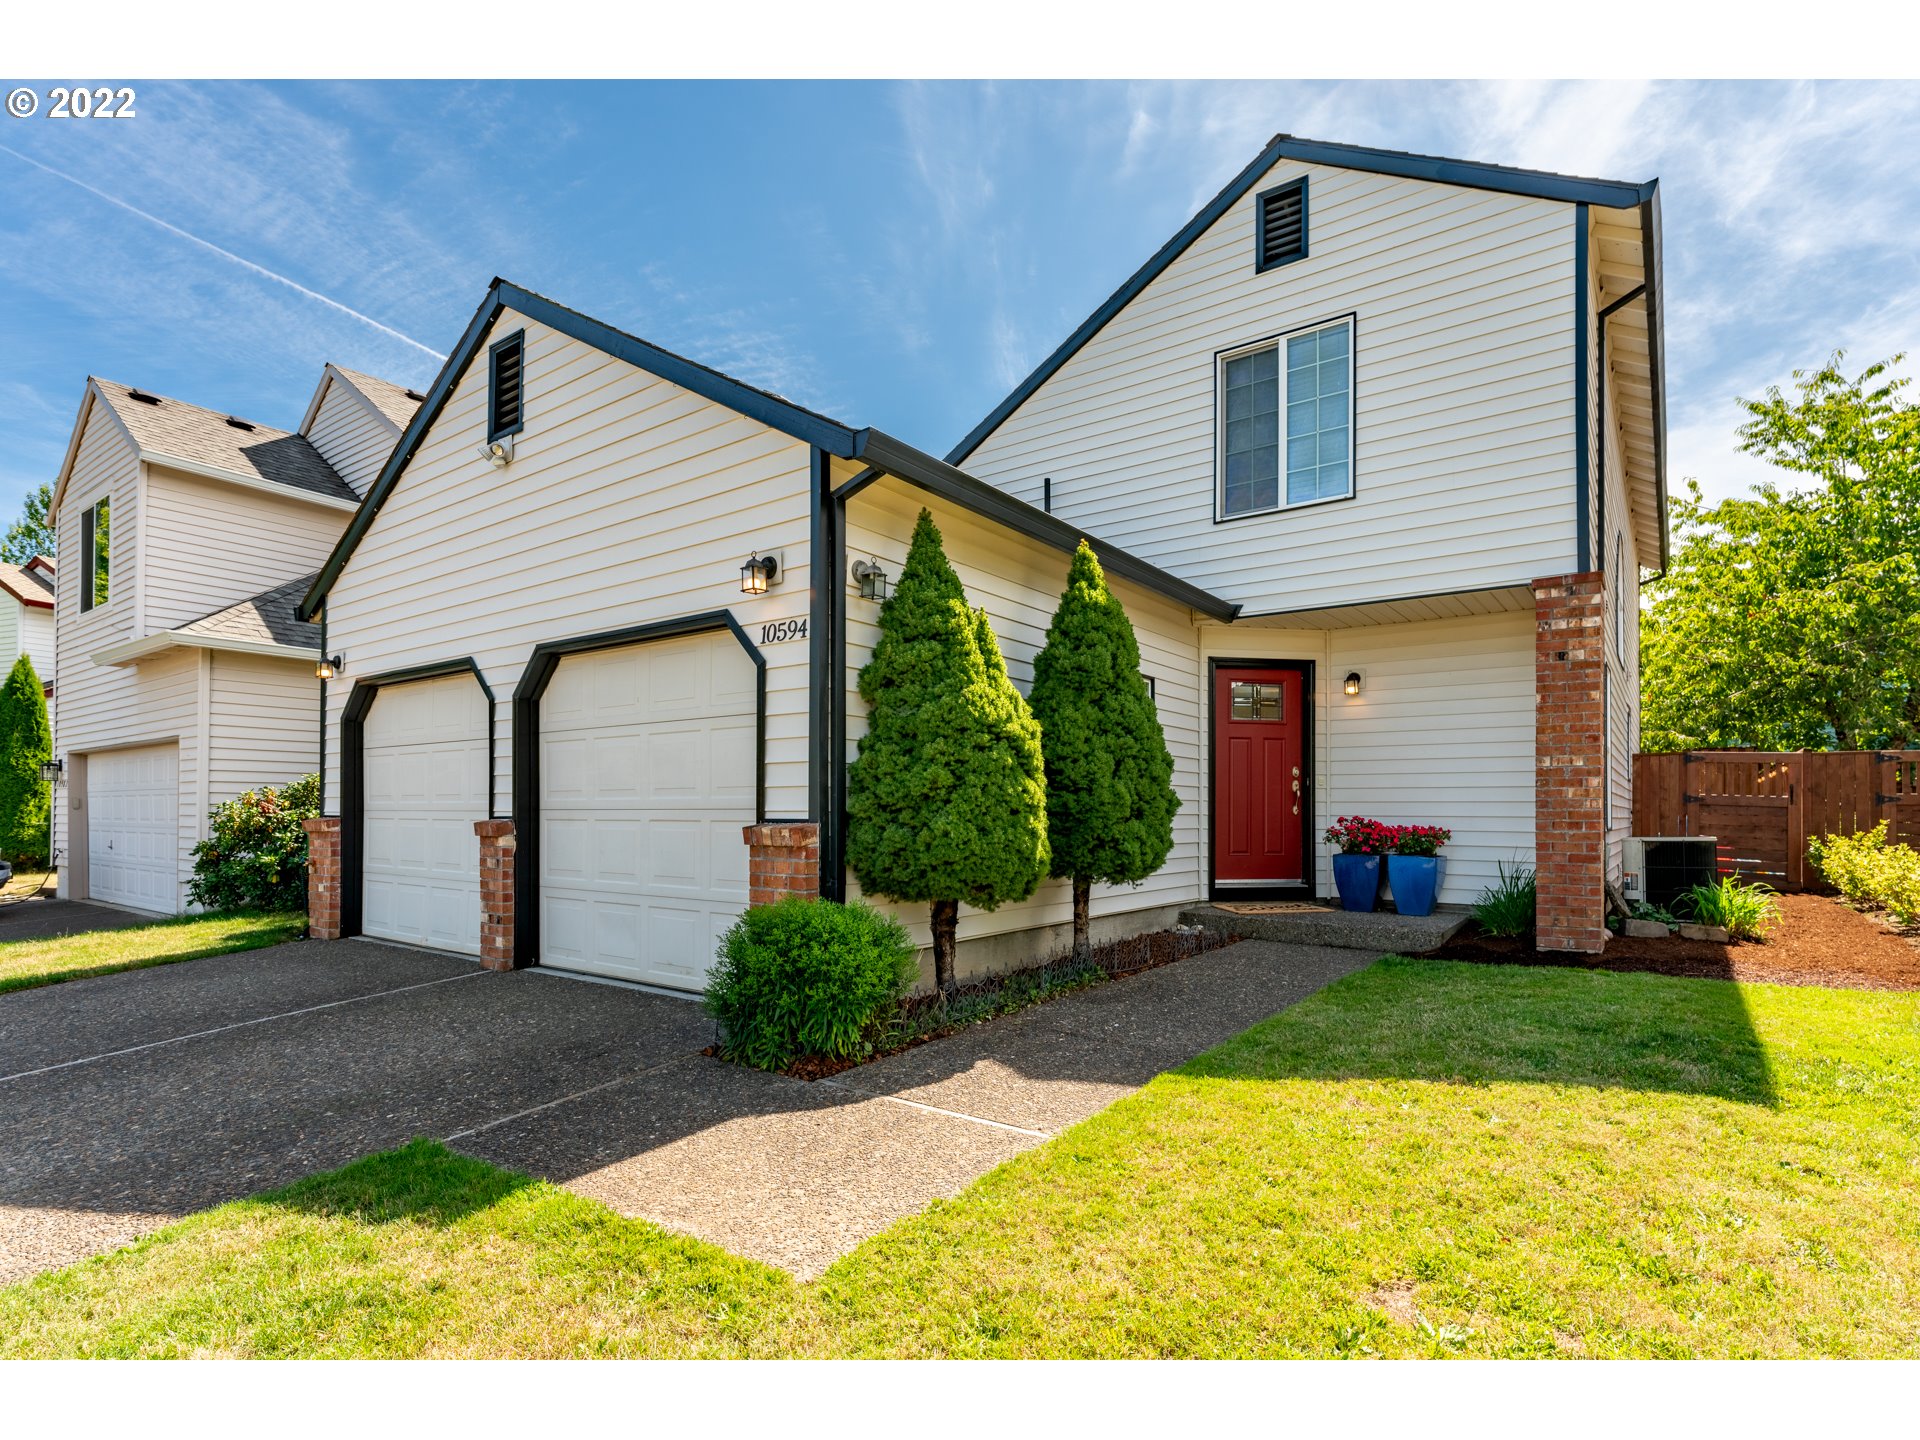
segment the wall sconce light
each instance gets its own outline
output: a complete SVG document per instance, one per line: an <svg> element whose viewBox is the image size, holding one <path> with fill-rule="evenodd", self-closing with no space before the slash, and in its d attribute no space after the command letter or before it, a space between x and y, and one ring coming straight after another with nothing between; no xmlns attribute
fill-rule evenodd
<svg viewBox="0 0 1920 1440"><path fill-rule="evenodd" d="M762 556L757 553L741 566L740 592L746 595L761 595L766 593L779 571L779 561L772 555Z"/></svg>
<svg viewBox="0 0 1920 1440"><path fill-rule="evenodd" d="M61 758L56 757L40 765L40 778L50 786L59 783L63 776L64 763Z"/></svg>
<svg viewBox="0 0 1920 1440"><path fill-rule="evenodd" d="M1357 696L1361 694L1362 688L1362 677L1359 672L1355 671L1347 674L1344 681L1344 693L1349 696Z"/></svg>
<svg viewBox="0 0 1920 1440"><path fill-rule="evenodd" d="M317 678L323 681L328 681L333 679L344 670L344 660L342 656L336 655L331 657L323 657L316 665L315 673Z"/></svg>
<svg viewBox="0 0 1920 1440"><path fill-rule="evenodd" d="M855 560L851 568L851 576L857 584L861 599L884 601L889 597L889 579L887 574L877 562L870 560Z"/></svg>

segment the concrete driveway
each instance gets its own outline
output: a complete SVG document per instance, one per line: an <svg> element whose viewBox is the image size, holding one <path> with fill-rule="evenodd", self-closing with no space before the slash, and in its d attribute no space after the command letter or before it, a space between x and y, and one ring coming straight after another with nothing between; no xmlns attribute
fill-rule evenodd
<svg viewBox="0 0 1920 1440"><path fill-rule="evenodd" d="M1245 942L983 1026L815 1085L703 1058L714 1028L694 1002L532 971L495 975L459 959L362 941L304 942L0 996L0 1284L111 1248L173 1219L427 1134L483 1158L570 1185L611 1205L810 1277L863 1240L1222 1039L1370 961L1367 953Z"/></svg>

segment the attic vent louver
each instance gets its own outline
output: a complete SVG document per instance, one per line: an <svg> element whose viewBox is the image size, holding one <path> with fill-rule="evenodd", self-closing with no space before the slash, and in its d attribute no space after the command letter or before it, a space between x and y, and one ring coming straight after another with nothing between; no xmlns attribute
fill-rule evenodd
<svg viewBox="0 0 1920 1440"><path fill-rule="evenodd" d="M490 386L488 420L488 436L489 442L517 432L523 427L522 390L524 332L518 332L494 344L490 352Z"/></svg>
<svg viewBox="0 0 1920 1440"><path fill-rule="evenodd" d="M230 426L245 431L254 431L257 427L252 423L231 415L226 417L226 423Z"/></svg>
<svg viewBox="0 0 1920 1440"><path fill-rule="evenodd" d="M151 405L159 405L161 401L160 397L149 394L136 388L129 390L129 397L134 400Z"/></svg>
<svg viewBox="0 0 1920 1440"><path fill-rule="evenodd" d="M1260 194L1257 202L1258 228L1256 269L1262 271L1303 258L1307 255L1307 180L1303 177L1288 184Z"/></svg>

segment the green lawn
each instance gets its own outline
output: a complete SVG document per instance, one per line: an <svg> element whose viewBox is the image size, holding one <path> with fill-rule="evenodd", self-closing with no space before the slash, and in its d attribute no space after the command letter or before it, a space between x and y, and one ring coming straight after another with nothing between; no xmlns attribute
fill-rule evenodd
<svg viewBox="0 0 1920 1440"><path fill-rule="evenodd" d="M300 914L241 914L216 916L181 916L127 929L89 932L44 940L23 940L0 943L0 994L75 979L270 946L300 937L306 930L307 918Z"/></svg>
<svg viewBox="0 0 1920 1440"><path fill-rule="evenodd" d="M869 1243L810 1285L423 1142L187 1221L118 1253L0 1292L0 1355L246 1355L1920 1355L1920 995L1761 987L1628 975L1387 960L1250 1031Z"/></svg>

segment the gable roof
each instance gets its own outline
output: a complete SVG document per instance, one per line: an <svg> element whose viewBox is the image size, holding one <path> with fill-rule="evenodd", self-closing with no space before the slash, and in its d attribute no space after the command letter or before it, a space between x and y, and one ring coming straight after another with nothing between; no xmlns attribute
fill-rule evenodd
<svg viewBox="0 0 1920 1440"><path fill-rule="evenodd" d="M90 390L126 430L143 461L202 472L212 471L223 477L337 501L356 502L357 496L305 437L97 377L89 377ZM58 489L63 487L72 463L72 449L63 468Z"/></svg>
<svg viewBox="0 0 1920 1440"><path fill-rule="evenodd" d="M484 346L496 320L507 309L838 458L866 461L873 471L892 474L1070 553L1084 533L872 427L856 428L634 336L496 277L430 390L298 609L303 618L315 615L468 368ZM1107 570L1218 618L1231 618L1239 607L1138 558L1089 537Z"/></svg>
<svg viewBox="0 0 1920 1440"><path fill-rule="evenodd" d="M299 428L299 434L309 434L330 384L343 383L357 394L373 412L390 425L396 433L403 431L418 409L425 397L418 392L384 379L328 362Z"/></svg>
<svg viewBox="0 0 1920 1440"><path fill-rule="evenodd" d="M0 589L21 603L32 607L51 609L54 603L54 588L50 576L36 566L42 557L35 556L25 567L0 561Z"/></svg>
<svg viewBox="0 0 1920 1440"><path fill-rule="evenodd" d="M1652 386L1659 412L1655 436L1655 486L1659 501L1663 567L1665 562L1665 431L1659 242L1658 180L1628 183L1301 138L1283 133L1275 136L1246 167L1084 321L945 456L948 463L960 465L1032 395L1261 180L1276 162L1289 160L1596 207L1641 210L1647 238L1646 300L1653 355Z"/></svg>

